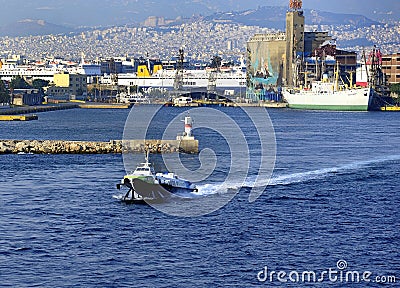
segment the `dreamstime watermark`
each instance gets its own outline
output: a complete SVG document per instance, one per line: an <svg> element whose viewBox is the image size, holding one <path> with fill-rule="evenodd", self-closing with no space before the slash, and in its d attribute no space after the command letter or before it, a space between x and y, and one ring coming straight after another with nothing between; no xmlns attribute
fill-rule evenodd
<svg viewBox="0 0 400 288"><path fill-rule="evenodd" d="M269 183L274 167L276 155L276 141L273 126L268 114L267 110L259 107L218 109L209 107L196 107L186 109L178 108L173 109L154 105L148 105L138 108L134 107L129 114L125 124L123 139L123 145L133 139L149 139L174 140L179 132L183 131L182 119L189 113L194 122L194 135L200 142L198 146L202 147L205 141L210 145L202 149L193 161L199 163L198 168L189 167L181 160L182 156L176 153L162 155L162 160L165 167L179 176L196 184L207 184L208 177L214 173L220 174L223 169L223 177L215 184L215 188L224 187L224 192L214 194L219 197L197 197L191 201L168 201L160 205L149 202L148 204L169 215L189 217L204 215L211 213L223 207L239 192L240 188L245 186L251 189L248 200L253 203L263 192ZM138 163L144 160L131 153L124 153L123 157L125 169L128 173L134 169ZM227 147L223 152L217 150L222 143L226 143ZM211 137L204 139L204 133L210 132ZM223 162L223 166L219 165L218 161ZM232 185L237 188L231 190Z"/></svg>
<svg viewBox="0 0 400 288"><path fill-rule="evenodd" d="M344 260L340 260L336 262L336 267L323 270L307 270L301 271L293 270L289 271L279 270L281 271L270 270L266 265L263 270L262 270L257 273L257 281L264 283L270 283L274 282L283 283L320 283L324 282L339 283L369 283L392 284L396 283L396 277L393 275L381 275L377 276L372 272L367 270L363 271L353 270L348 269L348 263Z"/></svg>

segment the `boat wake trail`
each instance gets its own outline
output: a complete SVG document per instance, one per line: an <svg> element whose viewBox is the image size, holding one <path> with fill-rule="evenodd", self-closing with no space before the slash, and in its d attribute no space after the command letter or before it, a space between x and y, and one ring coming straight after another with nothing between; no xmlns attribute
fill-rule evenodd
<svg viewBox="0 0 400 288"><path fill-rule="evenodd" d="M396 161L400 160L400 155L394 155L382 158L377 158L369 160L363 161L358 161L351 163L334 167L321 169L310 171L285 175L273 176L267 185L273 186L282 185L288 185L298 183L325 178L336 174L353 172L359 170L364 169L371 165L374 165L390 161Z"/></svg>
<svg viewBox="0 0 400 288"><path fill-rule="evenodd" d="M270 179L261 180L261 182L255 183L256 175L248 177L245 183L221 183L197 185L198 189L198 192L189 193L185 196L190 198L225 193L229 191L237 191L242 188L248 188L268 186L288 185L307 182L308 181L321 179L340 174L353 172L367 168L369 166L391 161L396 161L400 160L400 155L394 155L390 156L363 161L358 161L338 166L328 168L324 168L310 171L289 174L279 175L275 175Z"/></svg>

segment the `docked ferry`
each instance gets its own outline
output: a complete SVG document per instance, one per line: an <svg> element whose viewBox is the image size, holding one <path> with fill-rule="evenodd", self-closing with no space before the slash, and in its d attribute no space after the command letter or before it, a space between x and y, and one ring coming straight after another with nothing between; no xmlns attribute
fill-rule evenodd
<svg viewBox="0 0 400 288"><path fill-rule="evenodd" d="M136 72L128 73L122 73L118 74L118 86L136 86L145 90L149 88L164 90L172 90L176 87L178 78L179 79L181 86L180 88L187 90L199 88L204 88L212 86L216 89L237 92L246 90L246 68L243 62L241 64L233 66L222 66L217 69L216 68L188 69L184 69L180 72L176 69L161 64L151 66L148 62L138 66Z"/></svg>

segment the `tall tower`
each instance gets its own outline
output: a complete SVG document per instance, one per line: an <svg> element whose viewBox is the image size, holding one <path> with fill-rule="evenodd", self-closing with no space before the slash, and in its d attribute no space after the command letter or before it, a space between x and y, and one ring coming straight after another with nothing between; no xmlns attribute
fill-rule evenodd
<svg viewBox="0 0 400 288"><path fill-rule="evenodd" d="M286 80L286 84L289 86L297 85L296 81L297 77L299 71L296 71L296 63L298 58L302 58L304 51L304 27L305 19L303 13L301 0L290 0L289 10L286 15L286 52L285 71L284 76Z"/></svg>

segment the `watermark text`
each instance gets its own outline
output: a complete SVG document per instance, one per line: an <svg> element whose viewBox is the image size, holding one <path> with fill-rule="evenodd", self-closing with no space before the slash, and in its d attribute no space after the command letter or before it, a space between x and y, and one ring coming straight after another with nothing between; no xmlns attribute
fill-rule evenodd
<svg viewBox="0 0 400 288"><path fill-rule="evenodd" d="M289 271L279 270L281 271L270 270L266 265L263 270L262 270L257 273L257 278L259 282L276 282L285 283L289 282L296 283L319 283L323 282L342 283L361 283L368 282L384 284L392 284L396 283L396 279L395 275L380 275L376 276L373 272L365 270L365 271L352 270L348 269L348 263L344 260L339 260L336 264L336 268L330 268L323 270L307 270L301 271L293 270Z"/></svg>

